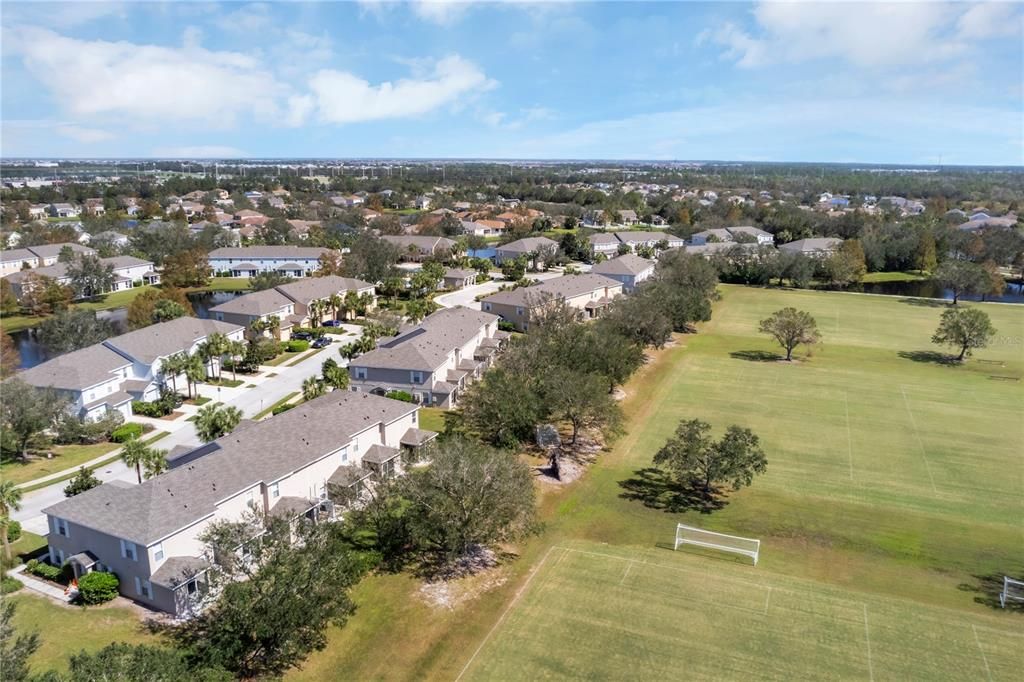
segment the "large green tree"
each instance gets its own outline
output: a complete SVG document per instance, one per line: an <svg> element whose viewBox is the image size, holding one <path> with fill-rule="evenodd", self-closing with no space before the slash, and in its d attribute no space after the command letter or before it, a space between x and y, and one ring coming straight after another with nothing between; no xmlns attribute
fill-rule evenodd
<svg viewBox="0 0 1024 682"><path fill-rule="evenodd" d="M706 495L714 493L718 484L728 484L735 490L751 484L754 475L764 473L768 461L760 446L758 437L749 429L733 425L728 428L724 436L716 442L710 436L711 425L698 419L680 421L675 433L654 456L654 464L669 471L679 483L699 486Z"/></svg>
<svg viewBox="0 0 1024 682"><path fill-rule="evenodd" d="M218 570L209 574L215 586L224 588L214 603L197 616L184 623L169 627L167 633L181 649L188 652L191 665L202 668L225 668L241 679L275 678L300 665L310 653L325 648L330 626L342 626L355 608L348 592L361 576L364 568L351 550L341 524L289 524L287 520L272 516L264 529L262 516L235 523L217 522L202 536L212 556L220 557ZM235 561L240 544L244 545L249 561Z"/></svg>
<svg viewBox="0 0 1024 682"><path fill-rule="evenodd" d="M8 534L11 513L21 509L22 492L12 480L2 480L0 484L0 538L2 542L6 559L10 563L12 555Z"/></svg>
<svg viewBox="0 0 1024 682"><path fill-rule="evenodd" d="M982 266L969 261L959 260L946 260L935 270L935 279L943 287L949 289L953 297L952 301L955 306L963 295L979 294L989 288L989 280Z"/></svg>
<svg viewBox="0 0 1024 682"><path fill-rule="evenodd" d="M932 343L952 346L960 351L956 359L960 363L974 349L986 347L996 331L987 313L978 308L967 308L951 307L943 311L939 325L932 337Z"/></svg>
<svg viewBox="0 0 1024 682"><path fill-rule="evenodd" d="M96 311L84 309L71 309L59 313L43 321L38 327L37 340L52 357L100 343L115 334L114 325L108 320L98 318Z"/></svg>
<svg viewBox="0 0 1024 682"><path fill-rule="evenodd" d="M798 310L792 307L787 307L774 313L768 318L760 321L759 328L760 333L770 334L786 351L786 361L792 360L792 351L799 345L809 345L817 343L820 339L820 333L817 328L815 319L807 312Z"/></svg>
<svg viewBox="0 0 1024 682"><path fill-rule="evenodd" d="M410 473L404 482L404 495L409 501L413 536L429 550L437 551L444 559L453 560L473 549L518 539L535 528L535 490L529 468L515 456L468 439L456 437L445 441L433 448L431 466Z"/></svg>
<svg viewBox="0 0 1024 682"><path fill-rule="evenodd" d="M144 469L146 474L145 478L150 478L166 469L166 452L149 446L143 441L134 437L126 442L121 451L121 459L128 467L136 469L138 483L142 483Z"/></svg>
<svg viewBox="0 0 1024 682"><path fill-rule="evenodd" d="M82 254L67 264L66 269L66 276L70 278L70 285L78 298L90 298L109 291L113 288L116 277L113 271L113 266L109 263L105 263L97 256L86 254Z"/></svg>
<svg viewBox="0 0 1024 682"><path fill-rule="evenodd" d="M17 603L10 599L4 599L0 606L0 671L4 680L10 682L22 682L30 680L29 659L38 649L41 643L37 631L29 634L17 634L13 620Z"/></svg>
<svg viewBox="0 0 1024 682"><path fill-rule="evenodd" d="M79 680L103 680L107 682L131 682L135 681L158 682L177 682L184 680L199 682L230 682L236 678L225 669L216 667L196 667L189 662L187 652L166 647L143 644L128 644L119 642L110 644L95 652L82 651L70 657L68 682Z"/></svg>
<svg viewBox="0 0 1024 682"><path fill-rule="evenodd" d="M5 428L12 434L22 461L27 461L29 446L32 442L46 439L45 432L53 426L58 417L66 408L67 400L52 388L36 388L16 378L3 382L3 399L0 403L0 417Z"/></svg>
<svg viewBox="0 0 1024 682"><path fill-rule="evenodd" d="M515 371L510 371L499 364L488 371L482 380L470 385L461 399L463 417L466 425L486 442L499 447L512 447L532 437L534 428L544 416L544 409L540 397L534 389L531 378Z"/></svg>

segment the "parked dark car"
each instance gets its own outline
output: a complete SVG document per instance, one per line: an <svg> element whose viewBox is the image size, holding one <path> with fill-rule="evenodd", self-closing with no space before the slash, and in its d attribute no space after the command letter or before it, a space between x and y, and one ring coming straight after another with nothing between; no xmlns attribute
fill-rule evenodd
<svg viewBox="0 0 1024 682"><path fill-rule="evenodd" d="M329 320L322 322L322 327L342 327L342 322L337 320Z"/></svg>
<svg viewBox="0 0 1024 682"><path fill-rule="evenodd" d="M329 345L333 341L326 336L321 336L313 341L311 345L313 349L314 348L323 348Z"/></svg>
<svg viewBox="0 0 1024 682"><path fill-rule="evenodd" d="M301 340L310 341L314 338L313 333L301 331L291 333L290 338L293 340Z"/></svg>

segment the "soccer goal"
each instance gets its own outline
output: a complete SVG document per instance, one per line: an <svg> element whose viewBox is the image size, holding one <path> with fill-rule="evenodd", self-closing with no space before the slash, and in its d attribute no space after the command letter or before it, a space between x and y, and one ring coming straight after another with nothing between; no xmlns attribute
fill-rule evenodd
<svg viewBox="0 0 1024 682"><path fill-rule="evenodd" d="M678 550L681 545L692 545L745 555L751 557L756 567L759 558L760 540L741 537L714 532L678 523L676 533L674 550Z"/></svg>
<svg viewBox="0 0 1024 682"><path fill-rule="evenodd" d="M1000 605L1005 608L1008 601L1018 602L1024 602L1024 581L1015 580L1004 575L1004 585L1000 597Z"/></svg>

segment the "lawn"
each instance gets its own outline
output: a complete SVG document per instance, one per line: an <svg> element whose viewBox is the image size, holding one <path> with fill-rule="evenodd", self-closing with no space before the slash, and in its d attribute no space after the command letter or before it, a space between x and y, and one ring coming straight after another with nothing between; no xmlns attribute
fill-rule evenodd
<svg viewBox="0 0 1024 682"><path fill-rule="evenodd" d="M90 445L58 445L51 448L55 456L51 459L39 458L33 458L26 465L16 461L4 462L0 467L0 476L5 480L10 480L16 483L22 483L80 465L90 460L103 455L119 447L119 443L106 442Z"/></svg>
<svg viewBox="0 0 1024 682"><path fill-rule="evenodd" d="M863 283L876 283L906 281L917 281L929 279L929 276L919 271L911 271L905 272L893 271L891 272L877 272L867 273L863 279Z"/></svg>
<svg viewBox="0 0 1024 682"><path fill-rule="evenodd" d="M232 277L211 277L209 285L204 287L200 287L196 290L215 291L245 291L251 289L249 278L245 277L236 278Z"/></svg>
<svg viewBox="0 0 1024 682"><path fill-rule="evenodd" d="M447 410L439 408L421 408L419 412L419 426L424 429L440 433L445 430Z"/></svg>
<svg viewBox="0 0 1024 682"><path fill-rule="evenodd" d="M43 548L47 547L47 542L44 537L22 529L21 536L15 541L10 544L12 556L10 562L0 551L0 569L5 571L28 561L29 559L36 558Z"/></svg>
<svg viewBox="0 0 1024 682"><path fill-rule="evenodd" d="M360 609L345 629L332 632L329 646L293 676L318 680L339 669L358 679L457 678L469 661L467 676L486 679L715 677L864 678L1006 677L1020 667L1020 615L992 608L991 576L1024 574L1019 521L1024 511L1020 442L1024 435L1022 382L989 378L1024 375L1024 308L982 303L999 331L999 340L961 368L936 363L929 340L944 304L892 297L724 286L711 323L656 356L626 387L626 432L577 484L542 492L543 534L517 548L520 557L505 566L502 583L450 611L425 606L416 581L406 576L377 576L363 582L354 595ZM676 509L656 479L640 474L682 417L707 419L719 433L732 422L751 428L760 436L769 461L768 472L712 515ZM757 320L788 304L813 313L824 335L822 346L794 363L755 361L778 349L756 332ZM754 569L737 559L662 549L679 521L762 539L761 565ZM382 656L376 642L399 642ZM629 565L623 558L665 566ZM582 551L612 554L613 558L587 556ZM521 599L498 621L521 590Z"/></svg>
<svg viewBox="0 0 1024 682"><path fill-rule="evenodd" d="M30 663L33 672L40 673L49 670L67 671L68 659L71 654L76 654L82 650L96 651L113 642L139 643L144 642L156 643L156 638L146 632L137 614L126 607L109 605L97 607L61 607L43 597L30 594L23 588L9 598L16 606L14 623L19 633L38 631L41 635L41 646L31 658ZM59 631L63 636L50 636Z"/></svg>

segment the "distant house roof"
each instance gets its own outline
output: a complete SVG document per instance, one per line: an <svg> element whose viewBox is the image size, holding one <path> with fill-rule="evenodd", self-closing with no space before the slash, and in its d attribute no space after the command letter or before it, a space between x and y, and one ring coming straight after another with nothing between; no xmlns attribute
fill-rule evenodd
<svg viewBox="0 0 1024 682"><path fill-rule="evenodd" d="M0 262L6 263L32 261L38 260L38 256L29 250L24 248L19 248L15 249L5 249L0 252Z"/></svg>
<svg viewBox="0 0 1024 682"><path fill-rule="evenodd" d="M608 287L620 288L622 283L599 274L584 274L557 277L533 286L498 292L484 299L485 302L510 305L525 306L535 302L537 298L547 295L560 299L570 298Z"/></svg>
<svg viewBox="0 0 1024 682"><path fill-rule="evenodd" d="M442 237L414 235L384 235L382 239L396 246L402 251L408 251L410 246L414 247L421 252L426 253L433 253L440 248L452 249L456 244L453 240Z"/></svg>
<svg viewBox="0 0 1024 682"><path fill-rule="evenodd" d="M208 259L279 259L302 260L317 259L325 252L331 250L323 247L303 247L287 245L264 245L260 246L238 247L226 247L215 249L209 253Z"/></svg>
<svg viewBox="0 0 1024 682"><path fill-rule="evenodd" d="M334 452L356 435L381 423L390 424L417 409L414 405L365 393L335 391L276 416L216 440L217 448L208 454L137 485L108 483L47 507L42 512L95 530L147 546L213 514L220 502L262 483L269 484Z"/></svg>
<svg viewBox="0 0 1024 682"><path fill-rule="evenodd" d="M444 279L465 279L471 277L475 277L477 275L477 271L472 269L464 269L450 268L445 271Z"/></svg>
<svg viewBox="0 0 1024 682"><path fill-rule="evenodd" d="M275 289L267 289L235 297L210 309L211 313L239 315L258 317L277 312L295 303L292 299Z"/></svg>
<svg viewBox="0 0 1024 682"><path fill-rule="evenodd" d="M546 237L527 237L498 246L496 250L499 252L504 252L520 254L530 254L542 248L558 248L558 243Z"/></svg>
<svg viewBox="0 0 1024 682"><path fill-rule="evenodd" d="M58 256L64 247L70 247L72 251L79 254L94 255L95 250L77 243L69 243L49 244L26 247L27 249L41 259L46 258L54 258Z"/></svg>
<svg viewBox="0 0 1024 682"><path fill-rule="evenodd" d="M370 283L357 279L332 275L323 277L310 277L277 286L276 290L296 302L306 305L314 300L325 299L335 294L351 291L360 291L374 286Z"/></svg>
<svg viewBox="0 0 1024 682"><path fill-rule="evenodd" d="M806 253L810 253L832 251L836 249L843 243L843 239L827 237L821 237L819 238L811 238L798 240L781 245L779 249L784 251Z"/></svg>
<svg viewBox="0 0 1024 682"><path fill-rule="evenodd" d="M591 268L591 272L600 275L622 275L635 276L654 268L654 262L633 254L626 254L621 256L611 259L595 265Z"/></svg>
<svg viewBox="0 0 1024 682"><path fill-rule="evenodd" d="M480 328L498 319L495 315L459 306L440 310L425 318L420 324L382 344L378 348L351 361L350 365L360 367L433 371L444 363L453 349L464 345L480 332Z"/></svg>
<svg viewBox="0 0 1024 682"><path fill-rule="evenodd" d="M670 242L683 242L680 238L664 232L656 231L620 231L614 233L616 237L620 242L632 245L640 243L664 241Z"/></svg>

